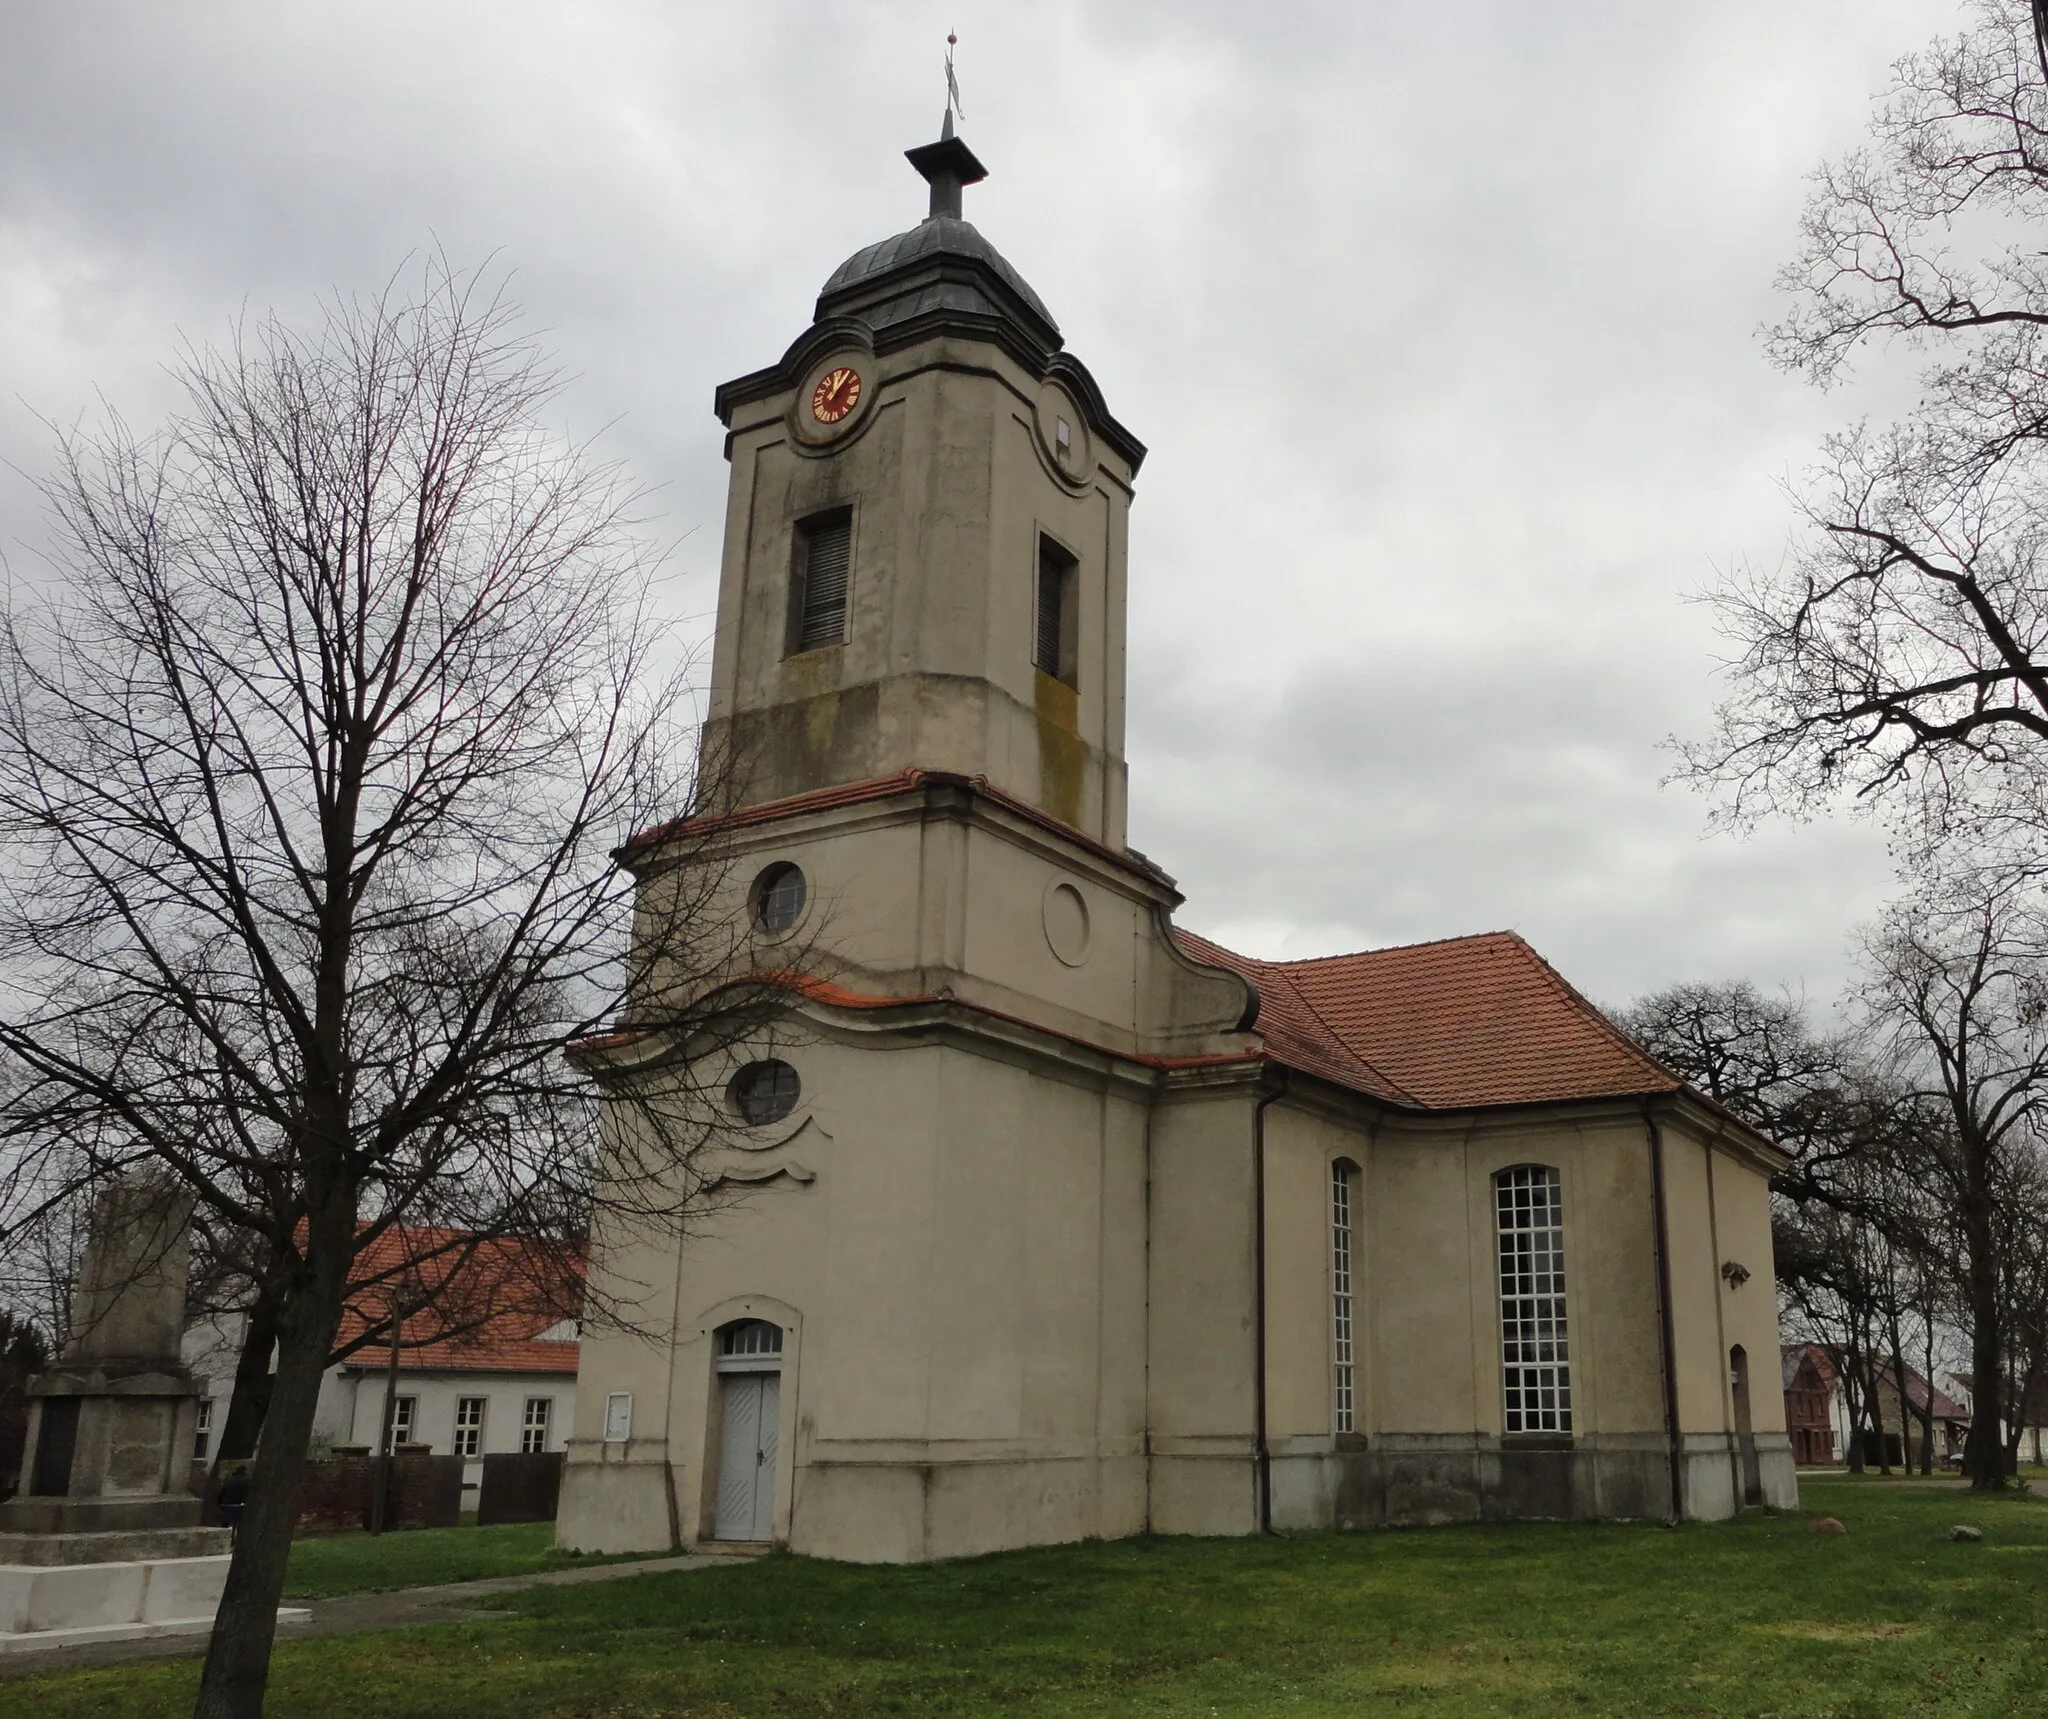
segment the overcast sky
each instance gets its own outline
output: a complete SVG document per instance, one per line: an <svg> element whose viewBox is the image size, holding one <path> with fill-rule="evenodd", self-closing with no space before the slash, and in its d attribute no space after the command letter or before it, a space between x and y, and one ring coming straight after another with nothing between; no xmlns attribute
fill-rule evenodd
<svg viewBox="0 0 2048 1719"><path fill-rule="evenodd" d="M1722 0L1703 8L1631 0L1345 0L1340 4L893 4L437 3L0 0L0 551L27 577L44 529L24 476L48 464L49 431L104 396L146 424L168 404L162 366L181 338L218 339L244 307L309 319L323 290L376 287L411 252L438 243L459 263L497 256L574 380L559 410L655 489L675 608L700 628L713 605L724 480L713 387L779 357L844 256L921 218L925 190L899 152L937 134L944 33L957 28L966 136L992 171L966 212L1043 296L1120 418L1150 446L1131 527L1130 838L1182 882L1182 922L1256 953L1292 957L1508 926L1604 1002L1684 978L1746 976L1829 1000L1848 966L1848 935L1890 888L1880 832L1846 819L1710 839L1699 797L1661 784L1664 736L1701 731L1714 696L1717 639L1692 595L1737 561L1775 562L1789 523L1780 488L1832 424L1884 404L1872 387L1822 396L1771 371L1757 345L1811 167L1855 143L1890 61L1959 23L1955 0Z"/></svg>

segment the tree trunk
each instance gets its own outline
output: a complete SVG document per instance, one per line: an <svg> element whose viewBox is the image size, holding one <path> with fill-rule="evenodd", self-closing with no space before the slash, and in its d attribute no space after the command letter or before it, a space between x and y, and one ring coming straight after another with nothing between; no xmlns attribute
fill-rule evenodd
<svg viewBox="0 0 2048 1719"><path fill-rule="evenodd" d="M1934 1464L1935 1422L1934 1405L1935 1385L1934 1381L1935 1367L1934 1311L1931 1297L1924 1314L1924 1375L1928 1396L1928 1411L1924 1424L1921 1469L1922 1476L1932 1475Z"/></svg>
<svg viewBox="0 0 2048 1719"><path fill-rule="evenodd" d="M1892 1470L1889 1455L1883 1409L1881 1369L1874 1356L1866 1351L1863 1357L1863 1389L1872 1427L1879 1471L1882 1477L1890 1477Z"/></svg>
<svg viewBox="0 0 2048 1719"><path fill-rule="evenodd" d="M1915 1404L1910 1394L1908 1370L1904 1361L1901 1329L1895 1309L1887 1317L1888 1331L1892 1345L1891 1366L1899 1400L1901 1443L1900 1473L1909 1478L1914 1471L1912 1424L1917 1418L1922 1430L1922 1454L1932 1446L1932 1381L1927 1379L1928 1399L1924 1406Z"/></svg>
<svg viewBox="0 0 2048 1719"><path fill-rule="evenodd" d="M1849 1473L1860 1475L1865 1471L1863 1431L1863 1411L1862 1392L1852 1352L1844 1350L1839 1370L1844 1402L1847 1432L1845 1456Z"/></svg>
<svg viewBox="0 0 2048 1719"><path fill-rule="evenodd" d="M395 1410L403 1324L398 1307L394 1304L390 1311L392 1325L378 1447L373 1457L367 1531L375 1536L385 1531L392 1471L392 1458L395 1454Z"/></svg>
<svg viewBox="0 0 2048 1719"><path fill-rule="evenodd" d="M326 1237L322 1272L288 1291L279 1312L278 1366L272 1386L267 1435L259 1443L246 1504L202 1672L194 1719L261 1719L278 1607L285 1579L307 1449L327 1359L339 1318L352 1237Z"/></svg>
<svg viewBox="0 0 2048 1719"><path fill-rule="evenodd" d="M2005 1464L2001 1432L2004 1352L1998 1278L1989 1202L1981 1197L1966 1200L1963 1218L1968 1257L1965 1280L1972 1324L1973 1412L1965 1449L1965 1467L1974 1490L2002 1490L2005 1485Z"/></svg>
<svg viewBox="0 0 2048 1719"><path fill-rule="evenodd" d="M229 1406L215 1457L215 1469L226 1463L245 1460L255 1452L271 1395L273 1353L277 1345L280 1289L267 1280L260 1282L249 1308Z"/></svg>
<svg viewBox="0 0 2048 1719"><path fill-rule="evenodd" d="M2008 1406L2003 1447L2003 1468L2007 1478L2016 1478L2018 1474L2027 1385L2027 1371L2019 1354L2016 1350L2010 1357L2004 1379L2012 1388L2012 1394L2005 1399Z"/></svg>

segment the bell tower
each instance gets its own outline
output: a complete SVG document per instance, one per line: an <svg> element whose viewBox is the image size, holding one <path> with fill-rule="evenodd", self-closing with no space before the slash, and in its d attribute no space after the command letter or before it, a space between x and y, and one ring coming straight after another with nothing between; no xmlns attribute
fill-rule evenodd
<svg viewBox="0 0 2048 1719"><path fill-rule="evenodd" d="M907 153L931 189L926 219L854 254L825 282L812 323L777 364L725 384L715 397L731 464L707 744L730 751L749 805L882 778L912 768L978 778L1114 851L1125 844L1125 639L1127 511L1144 447L1111 416L1090 373L1065 350L1055 320L1023 278L962 215L963 191L987 172L953 127L950 107L939 139Z"/></svg>

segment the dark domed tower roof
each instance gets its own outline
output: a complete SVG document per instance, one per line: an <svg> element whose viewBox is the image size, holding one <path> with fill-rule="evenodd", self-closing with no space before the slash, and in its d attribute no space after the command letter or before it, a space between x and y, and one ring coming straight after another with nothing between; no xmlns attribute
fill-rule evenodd
<svg viewBox="0 0 2048 1719"><path fill-rule="evenodd" d="M1041 360L1063 345L1057 324L1035 292L982 234L962 217L962 188L986 178L986 170L954 130L949 106L939 140L905 153L931 187L929 215L919 226L863 248L832 273L817 302L815 318L852 317L866 323L879 337L907 323L962 319L991 333L1018 337Z"/></svg>
<svg viewBox="0 0 2048 1719"><path fill-rule="evenodd" d="M954 216L934 214L912 229L863 248L841 265L827 281L817 302L816 316L851 315L878 331L930 311L949 310L1012 319L1048 349L1057 349L1062 341L1055 321L1033 289L971 222Z"/></svg>
<svg viewBox="0 0 2048 1719"><path fill-rule="evenodd" d="M1039 295L962 213L962 189L987 177L986 169L954 131L950 106L937 140L906 152L906 157L930 187L929 214L919 225L862 248L832 272L817 300L813 324L790 347L780 362L720 386L714 405L728 428L742 403L786 394L806 367L830 350L863 347L877 355L906 350L940 337L991 343L1039 381L1056 381L1075 398L1095 433L1137 472L1145 447L1111 415L1086 367L1064 349L1063 335Z"/></svg>

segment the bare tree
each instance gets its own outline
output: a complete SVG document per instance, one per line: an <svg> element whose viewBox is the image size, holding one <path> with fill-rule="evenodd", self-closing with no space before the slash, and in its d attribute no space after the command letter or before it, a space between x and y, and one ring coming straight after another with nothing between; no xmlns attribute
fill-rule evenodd
<svg viewBox="0 0 2048 1719"><path fill-rule="evenodd" d="M122 423L64 437L48 496L61 579L10 613L0 652L0 1046L17 1070L6 1110L14 1153L82 1152L96 1168L153 1161L190 1186L210 1224L249 1239L272 1286L277 1361L245 1513L199 1689L200 1715L258 1715L315 1402L360 1253L406 1219L585 1243L587 1191L638 1221L674 1226L717 1180L691 1166L726 1127L715 1099L721 1054L756 1028L784 979L756 976L747 915L732 911L719 818L726 774L692 761L684 688L665 660L623 480L543 427L554 380L489 286L429 262L412 289L336 304L304 335L271 318L180 363L185 406L160 434L139 436ZM594 1098L563 1049L604 1029L621 994L637 1030L667 1034L662 1103L599 1154ZM636 891L610 850L663 812L665 887Z"/></svg>
<svg viewBox="0 0 2048 1719"><path fill-rule="evenodd" d="M1970 30L1903 60L1874 114L1869 147L1821 168L1805 215L1801 253L1781 277L1794 309L1771 343L1779 363L1820 383L1834 382L1867 343L1895 343L1929 358L1916 410L1888 427L1857 426L1834 437L1796 495L1805 529L1781 569L1730 576L1714 599L1739 656L1714 736L1686 750L1683 774L1726 790L1725 813L1737 820L1776 806L1804 809L1843 792L1895 810L1908 846L2005 843L2026 860L2048 860L2048 308L2042 226L2048 215L2048 84L2040 47L2043 10L2029 0L1977 0Z"/></svg>
<svg viewBox="0 0 2048 1719"><path fill-rule="evenodd" d="M1849 1426L1848 1461L1859 1472L1873 1442L1880 1468L1890 1472L1886 1394L1894 1396L1901 1444L1918 1420L1923 1468L1932 1467L1932 1399L1914 1400L1906 1356L1910 1334L1931 1371L1949 1289L1952 1226L1926 1172L1929 1134L1949 1128L1946 1109L1930 1105L1846 1036L1816 1034L1796 999L1765 997L1747 982L1680 984L1618 1011L1616 1023L1675 1073L1779 1142L1795 1156L1773 1185L1773 1232L1781 1306L1787 1325L1827 1349L1842 1385Z"/></svg>
<svg viewBox="0 0 2048 1719"><path fill-rule="evenodd" d="M92 1202L100 1179L87 1159L45 1142L46 1149L26 1152L0 1148L0 1302L48 1336L53 1353L61 1353L68 1342L76 1278L82 1260Z"/></svg>
<svg viewBox="0 0 2048 1719"><path fill-rule="evenodd" d="M1812 1174L1812 1164L1857 1145L1850 1055L1839 1039L1813 1031L1802 1003L1791 997L1766 997L1748 982L1682 983L1640 999L1613 1016L1618 1027L1699 1092L1738 1115L1795 1155L1797 1174Z"/></svg>
<svg viewBox="0 0 2048 1719"><path fill-rule="evenodd" d="M2023 1212L2031 1222L2035 1204L2017 1199L2015 1187L2035 1155L2048 1089L2048 930L2040 901L2026 883L1971 887L1934 879L1896 908L1868 941L1862 1005L1917 1099L1942 1108L1947 1127L1922 1131L1920 1170L1954 1214L1976 1402L1964 1463L1975 1486L2002 1487L2008 1470L2001 1446L2001 1383L2009 1374L2014 1267L2010 1226Z"/></svg>
<svg viewBox="0 0 2048 1719"><path fill-rule="evenodd" d="M1641 999L1616 1015L1616 1024L1704 1095L1759 1124L1800 1109L1813 1091L1838 1079L1843 1062L1840 1046L1811 1030L1802 1005L1790 997L1766 998L1752 983L1681 983Z"/></svg>
<svg viewBox="0 0 2048 1719"><path fill-rule="evenodd" d="M1988 1382L1973 1376L1973 1395L1980 1404L1989 1404L2004 1423L2004 1463L2008 1475L2018 1472L2021 1443L2030 1412L2048 1386L2048 1162L2037 1130L2000 1164L2000 1185L1996 1205L2001 1299L2007 1314L2003 1326L2006 1352L2000 1372Z"/></svg>
<svg viewBox="0 0 2048 1719"><path fill-rule="evenodd" d="M358 1251L345 1295L344 1317L328 1356L330 1367L371 1348L405 1353L457 1343L507 1315L531 1317L543 1325L581 1316L589 1190L579 1190L573 1209L553 1222L542 1222L529 1205L498 1209L494 1228L480 1229L427 1224L417 1209ZM252 1457L268 1409L280 1314L289 1282L289 1256L281 1257L265 1235L224 1227L203 1212L195 1225L188 1318L206 1322L234 1344L236 1362L227 1409L213 1447L212 1465L216 1470Z"/></svg>
<svg viewBox="0 0 2048 1719"><path fill-rule="evenodd" d="M32 1322L5 1311L0 1311L0 1501L11 1495L23 1459L28 1417L27 1380L47 1365L51 1357L47 1341Z"/></svg>

